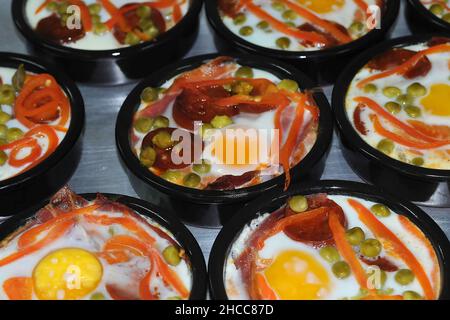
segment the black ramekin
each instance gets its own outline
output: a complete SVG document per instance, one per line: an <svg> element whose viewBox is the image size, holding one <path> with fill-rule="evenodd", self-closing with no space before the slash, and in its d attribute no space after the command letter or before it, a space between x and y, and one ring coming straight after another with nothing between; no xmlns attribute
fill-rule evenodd
<svg viewBox="0 0 450 320"><path fill-rule="evenodd" d="M347 116L345 108L345 99L349 85L357 72L370 60L377 55L384 52L393 47L401 47L425 42L431 39L433 35L419 35L399 38L385 42L365 52L358 57L347 67L338 80L333 90L332 104L344 157L351 167L362 179L398 196L421 205L440 207L450 207L450 170L438 170L418 167L394 159L372 147L363 140L355 130ZM434 35L437 37L446 35Z"/></svg>
<svg viewBox="0 0 450 320"><path fill-rule="evenodd" d="M450 33L450 24L446 22L437 16L432 13L418 0L407 0L406 12L406 16L407 22L409 27L413 33L420 33L441 32Z"/></svg>
<svg viewBox="0 0 450 320"><path fill-rule="evenodd" d="M140 197L149 201L158 203L162 206L169 208L185 222L189 224L207 227L219 227L224 223L250 200L269 190L276 188L282 189L284 185L285 175L281 175L269 181L251 187L228 191L199 190L176 185L168 182L152 173L142 166L130 147L129 134L132 123L133 116L140 103L140 94L143 89L148 86L158 87L167 80L183 72L197 67L219 55L211 54L186 59L176 64L166 67L155 73L137 85L129 95L122 106L117 119L116 128L116 142L120 156L133 187ZM322 174L332 138L333 122L329 104L321 89L314 88L312 82L304 75L291 66L269 59L255 56L239 55L232 55L238 63L269 71L281 78L295 79L299 84L301 88L313 90L313 96L320 110L319 130L317 140L311 151L298 165L291 169L292 180L319 180Z"/></svg>
<svg viewBox="0 0 450 320"><path fill-rule="evenodd" d="M321 193L326 193L330 195L347 195L385 204L398 214L404 215L417 225L428 238L433 246L438 257L442 276L441 283L442 287L440 299L446 300L450 298L450 243L444 232L440 228L426 213L416 206L408 202L394 198L390 195L373 186L355 182L332 180L325 180L315 184L305 184L292 186L287 192L272 192L252 202L243 210L238 213L221 231L215 241L211 251L208 265L210 292L212 299L224 300L228 299L225 288L224 279L225 263L234 242L239 236L243 229L253 220L263 214L275 211L285 204L288 198L294 195L305 195Z"/></svg>
<svg viewBox="0 0 450 320"><path fill-rule="evenodd" d="M156 206L147 202L133 197L116 194L102 193L102 195L113 201L124 204L141 215L148 217L171 232L176 240L185 251L191 264L191 272L193 279L190 297L190 300L202 300L206 299L207 285L207 273L204 258L201 250L196 240L189 230L174 216L162 208ZM26 222L35 215L37 211L49 202L42 202L41 204L25 211L20 214L10 218L0 224L0 242L5 239L15 231L26 224ZM95 200L97 193L80 194L80 196L88 200Z"/></svg>
<svg viewBox="0 0 450 320"><path fill-rule="evenodd" d="M80 160L85 117L84 104L81 94L75 84L58 70L33 58L27 56L11 53L0 53L0 66L4 67L17 68L20 64L24 64L27 71L38 73L49 73L54 77L69 99L71 107L71 116L70 125L65 137L58 147L49 157L33 168L24 172L17 176L1 181L0 182L0 216L8 216L16 214L23 210L48 198L66 184L73 174Z"/></svg>
<svg viewBox="0 0 450 320"><path fill-rule="evenodd" d="M16 27L24 38L30 51L46 59L56 63L74 80L80 82L99 85L112 85L125 83L142 78L163 65L170 63L183 56L192 46L198 34L199 15L202 5L202 0L192 0L188 12L178 24L157 38L156 42L148 42L133 46L118 49L97 51L76 49L56 44L38 36L28 23L24 11L27 0L14 0L12 4L12 15Z"/></svg>
<svg viewBox="0 0 450 320"><path fill-rule="evenodd" d="M321 85L334 83L337 77L342 70L351 60L354 56L376 43L388 38L388 37L397 18L400 4L400 0L391 0L387 1L385 13L382 16L380 29L375 29L359 39L344 45L322 50L314 51L286 51L267 48L253 44L236 35L227 28L220 17L217 0L210 0L205 3L207 17L211 26L214 31L215 43L220 52L237 51L261 55L280 60L293 65L297 67L308 75L317 84Z"/></svg>

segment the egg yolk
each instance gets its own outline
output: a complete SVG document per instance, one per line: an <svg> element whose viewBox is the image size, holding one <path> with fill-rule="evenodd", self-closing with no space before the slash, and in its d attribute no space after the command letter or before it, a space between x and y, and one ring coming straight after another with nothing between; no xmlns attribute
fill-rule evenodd
<svg viewBox="0 0 450 320"><path fill-rule="evenodd" d="M101 264L97 258L91 253L85 250L76 248L64 248L52 252L46 256L38 263L33 272L33 280L35 292L38 298L42 300L73 300L82 298L94 290L99 283L102 277L103 269Z"/></svg>
<svg viewBox="0 0 450 320"><path fill-rule="evenodd" d="M339 8L343 7L344 3L345 5L345 0L297 0L300 4L313 11L320 14L327 13L331 12Z"/></svg>
<svg viewBox="0 0 450 320"><path fill-rule="evenodd" d="M314 300L323 298L329 291L331 285L328 273L324 266L316 260L313 256L308 253L299 251L286 251L281 253L274 259L272 263L265 271L265 276L269 285L282 300Z"/></svg>
<svg viewBox="0 0 450 320"><path fill-rule="evenodd" d="M450 85L444 84L435 84L431 86L429 94L421 100L421 103L424 107L426 111L433 115L440 116L450 116Z"/></svg>

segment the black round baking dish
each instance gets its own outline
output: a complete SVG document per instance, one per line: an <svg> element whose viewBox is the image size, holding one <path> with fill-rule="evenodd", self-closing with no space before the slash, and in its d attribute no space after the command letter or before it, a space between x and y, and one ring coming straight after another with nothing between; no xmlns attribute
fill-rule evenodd
<svg viewBox="0 0 450 320"><path fill-rule="evenodd" d="M418 0L407 0L406 15L407 22L409 27L413 33L420 33L441 32L450 33L450 24L446 22L442 19L434 14L429 10Z"/></svg>
<svg viewBox="0 0 450 320"><path fill-rule="evenodd" d="M145 87L150 86L156 87L180 73L197 67L219 55L212 54L190 58L162 69L141 82L127 97L118 115L116 127L116 142L120 156L133 187L140 197L170 209L188 224L210 227L219 227L224 223L250 200L258 196L263 192L276 188L282 189L285 178L284 174L255 186L228 191L202 190L188 188L170 183L152 173L141 165L138 159L131 150L129 138L129 133L132 123L133 115L140 103L140 94ZM313 96L320 110L319 130L317 140L311 151L298 165L291 169L292 181L303 181L320 179L324 169L325 161L332 140L333 122L327 99L319 88L313 91ZM269 71L281 79L293 79L297 81L302 89L313 89L313 84L307 77L290 66L263 57L240 55L233 55L237 62L244 65Z"/></svg>
<svg viewBox="0 0 450 320"><path fill-rule="evenodd" d="M203 300L206 298L207 286L207 275L205 261L201 250L197 242L194 237L186 227L175 217L162 208L158 207L139 199L123 195L113 194L101 194L114 202L122 203L136 212L151 219L171 232L176 240L185 251L188 256L191 263L193 282L191 290L190 300ZM28 209L20 214L10 218L0 224L0 242L2 241L21 227L31 218L35 215L37 211L49 202L44 202L39 205ZM80 196L88 200L95 200L97 193L80 194Z"/></svg>
<svg viewBox="0 0 450 320"><path fill-rule="evenodd" d="M84 103L81 95L75 84L59 71L33 58L22 55L10 53L0 53L0 66L4 67L17 68L20 64L24 64L26 70L30 72L39 73L49 73L55 78L69 99L71 107L71 120L69 128L64 139L53 153L38 165L14 177L0 181L0 200L2 203L0 210L0 216L8 216L16 214L23 210L48 198L69 181L75 170L80 160L82 145L82 135L84 128Z"/></svg>
<svg viewBox="0 0 450 320"><path fill-rule="evenodd" d="M262 214L275 211L285 204L288 198L295 195L311 195L321 193L332 195L349 195L371 201L383 203L396 213L404 215L420 228L430 241L433 246L438 257L442 276L441 281L442 285L440 299L446 300L450 298L450 243L444 232L440 228L426 213L416 206L410 203L396 199L373 186L355 182L332 180L324 180L316 184L310 183L294 186L287 192L272 192L252 202L243 210L238 213L221 231L215 241L211 251L208 266L210 292L212 299L224 300L228 299L224 283L224 266L232 245L243 229L249 223Z"/></svg>
<svg viewBox="0 0 450 320"><path fill-rule="evenodd" d="M395 195L421 205L440 207L450 207L450 171L424 168L415 166L396 160L373 148L364 141L354 129L346 114L345 107L345 99L349 85L357 72L373 57L393 47L399 47L426 42L434 37L438 38L445 35L420 35L399 38L388 41L365 52L358 57L347 67L338 80L333 91L332 105L336 120L342 148L343 156L357 174L366 181L374 184Z"/></svg>
<svg viewBox="0 0 450 320"><path fill-rule="evenodd" d="M74 80L78 82L101 85L112 85L126 83L143 77L164 65L174 61L182 56L191 48L198 34L199 15L202 5L202 0L191 0L190 9L179 23L157 38L156 42L148 42L115 50L106 50L98 51L76 49L56 44L38 36L29 25L24 13L27 0L12 1L12 15L16 27L24 38L31 52L55 63Z"/></svg>
<svg viewBox="0 0 450 320"><path fill-rule="evenodd" d="M221 19L218 8L218 0L212 0L205 3L207 17L211 26L214 31L215 43L220 52L237 51L261 55L280 60L293 65L297 67L304 72L317 84L322 85L334 83L339 74L347 64L354 56L378 42L387 39L397 18L400 5L400 0L390 0L386 2L386 8L381 20L381 28L372 30L367 34L359 39L344 45L318 51L287 51L271 49L253 44L236 35L227 28Z"/></svg>

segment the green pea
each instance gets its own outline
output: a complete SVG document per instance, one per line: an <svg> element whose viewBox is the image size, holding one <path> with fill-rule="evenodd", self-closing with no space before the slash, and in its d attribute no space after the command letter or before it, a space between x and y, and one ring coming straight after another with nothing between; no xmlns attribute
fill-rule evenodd
<svg viewBox="0 0 450 320"><path fill-rule="evenodd" d="M296 92L299 90L299 86L297 82L293 80L288 79L283 79L277 86L279 89L283 89L292 92Z"/></svg>
<svg viewBox="0 0 450 320"><path fill-rule="evenodd" d="M195 188L200 184L201 180L200 176L194 173L190 173L184 177L183 182L184 186L192 188Z"/></svg>
<svg viewBox="0 0 450 320"><path fill-rule="evenodd" d="M9 143L13 142L23 137L24 133L21 129L17 128L9 128L6 135L6 139L8 142Z"/></svg>
<svg viewBox="0 0 450 320"><path fill-rule="evenodd" d="M282 2L278 1L273 1L271 6L273 6L271 7L277 11L281 11L280 12L285 10L285 6Z"/></svg>
<svg viewBox="0 0 450 320"><path fill-rule="evenodd" d="M444 7L439 4L433 4L430 8L429 10L434 14L440 16L442 15L444 11Z"/></svg>
<svg viewBox="0 0 450 320"><path fill-rule="evenodd" d="M181 300L183 299L179 296L170 296L172 297L168 297L167 300Z"/></svg>
<svg viewBox="0 0 450 320"><path fill-rule="evenodd" d="M177 247L170 245L164 249L162 253L163 257L167 263L173 266L177 266L181 261L180 253Z"/></svg>
<svg viewBox="0 0 450 320"><path fill-rule="evenodd" d="M340 260L340 256L339 253L335 247L331 246L328 246L321 248L319 251L320 256L325 260L330 263L334 263L339 261Z"/></svg>
<svg viewBox="0 0 450 320"><path fill-rule="evenodd" d="M382 204L376 204L371 207L372 214L373 213L379 217L387 217L391 215L391 213L390 209L386 206Z"/></svg>
<svg viewBox="0 0 450 320"><path fill-rule="evenodd" d="M421 97L426 95L427 93L427 88L421 84L417 82L412 84L409 87L408 85L407 91L408 95L409 95L415 98Z"/></svg>
<svg viewBox="0 0 450 320"><path fill-rule="evenodd" d="M289 206L291 210L298 213L306 211L308 208L308 202L306 197L301 195L297 195L295 196L290 198L288 201Z"/></svg>
<svg viewBox="0 0 450 320"><path fill-rule="evenodd" d="M147 103L152 102L158 99L159 95L158 89L156 88L150 87L146 87L142 92L140 96L142 101L146 102Z"/></svg>
<svg viewBox="0 0 450 320"><path fill-rule="evenodd" d="M158 28L152 25L147 28L146 27L143 31L148 37L149 35L150 40L155 38L156 37L160 34L160 32Z"/></svg>
<svg viewBox="0 0 450 320"><path fill-rule="evenodd" d="M109 30L106 24L100 22L95 24L94 25L93 30L94 34L99 35L101 35L105 33Z"/></svg>
<svg viewBox="0 0 450 320"><path fill-rule="evenodd" d="M414 102L414 98L412 96L405 94L401 94L403 95L398 96L396 100L400 105L404 107L410 105Z"/></svg>
<svg viewBox="0 0 450 320"><path fill-rule="evenodd" d="M356 246L361 244L365 239L365 234L363 230L359 227L355 227L351 229L349 229L346 233L346 238L348 242L352 245Z"/></svg>
<svg viewBox="0 0 450 320"><path fill-rule="evenodd" d="M289 22L285 22L286 25L292 28L296 28L296 26L294 22L288 21Z"/></svg>
<svg viewBox="0 0 450 320"><path fill-rule="evenodd" d="M289 9L289 10L284 11L282 15L283 19L288 20L293 20L297 19L298 15L292 10Z"/></svg>
<svg viewBox="0 0 450 320"><path fill-rule="evenodd" d="M363 88L365 89L363 89L365 93L372 94L376 93L378 88L375 84L368 84Z"/></svg>
<svg viewBox="0 0 450 320"><path fill-rule="evenodd" d="M254 88L249 82L243 81L236 81L231 87L231 89L232 93L236 94L245 95L250 95Z"/></svg>
<svg viewBox="0 0 450 320"><path fill-rule="evenodd" d="M142 5L137 8L136 13L140 18L146 18L151 16L152 11L150 7L148 6Z"/></svg>
<svg viewBox="0 0 450 320"><path fill-rule="evenodd" d="M396 102L390 101L385 104L385 108L392 114L398 114L401 110L401 105Z"/></svg>
<svg viewBox="0 0 450 320"><path fill-rule="evenodd" d="M212 119L211 124L214 128L219 129L223 128L232 124L233 124L233 122L231 118L225 115L221 116L216 116Z"/></svg>
<svg viewBox="0 0 450 320"><path fill-rule="evenodd" d="M349 28L350 33L356 35L360 34L364 29L364 24L362 22L356 21L352 23Z"/></svg>
<svg viewBox="0 0 450 320"><path fill-rule="evenodd" d="M291 44L291 40L289 38L285 37L281 37L276 40L276 46L280 48L281 49L287 49L289 48Z"/></svg>
<svg viewBox="0 0 450 320"><path fill-rule="evenodd" d="M154 119L153 118L145 117L140 117L142 118L138 118L134 123L134 126L135 130L141 133L146 133L150 131L153 125L154 121Z"/></svg>
<svg viewBox="0 0 450 320"><path fill-rule="evenodd" d="M209 173L211 169L211 165L207 163L207 162L203 160L201 164L194 164L193 166L193 170L197 173L202 175L205 174Z"/></svg>
<svg viewBox="0 0 450 320"><path fill-rule="evenodd" d="M106 299L103 293L97 292L93 294L92 294L90 298L90 300L104 300Z"/></svg>
<svg viewBox="0 0 450 320"><path fill-rule="evenodd" d="M69 6L69 3L65 1L64 2L60 2L58 5L58 7L57 12L61 15L67 14L67 10Z"/></svg>
<svg viewBox="0 0 450 320"><path fill-rule="evenodd" d="M408 105L410 106L405 107L405 109L404 109L408 116L412 118L417 118L421 116L422 114L422 112L420 108L416 106Z"/></svg>
<svg viewBox="0 0 450 320"><path fill-rule="evenodd" d="M26 76L26 72L24 64L20 64L18 68L14 74L12 78L12 85L16 92L19 92L22 88L24 84Z"/></svg>
<svg viewBox="0 0 450 320"><path fill-rule="evenodd" d="M169 119L167 117L163 116L159 116L154 119L153 127L154 129L163 128L167 128L169 125Z"/></svg>
<svg viewBox="0 0 450 320"><path fill-rule="evenodd" d="M174 145L174 141L172 141L171 135L169 132L165 131L159 131L154 137L153 135L152 141L154 145L161 149L167 149L173 146Z"/></svg>
<svg viewBox="0 0 450 320"><path fill-rule="evenodd" d="M395 145L394 144L391 140L385 139L383 139L378 143L377 148L380 151L388 155L390 155L394 150Z"/></svg>
<svg viewBox="0 0 450 320"><path fill-rule="evenodd" d="M4 124L6 123L11 119L11 115L8 114L8 113L1 111L0 112L0 124Z"/></svg>
<svg viewBox="0 0 450 320"><path fill-rule="evenodd" d="M411 163L416 166L421 167L423 166L425 162L424 158L420 157L415 157L417 158L412 159Z"/></svg>
<svg viewBox="0 0 450 320"><path fill-rule="evenodd" d="M262 30L267 30L270 26L270 24L266 21L261 21L257 24L257 28L261 29Z"/></svg>
<svg viewBox="0 0 450 320"><path fill-rule="evenodd" d="M443 20L448 23L450 23L450 13L448 13L442 16L442 20Z"/></svg>
<svg viewBox="0 0 450 320"><path fill-rule="evenodd" d="M233 23L236 25L241 25L245 23L247 19L246 15L244 13L240 13L233 19Z"/></svg>
<svg viewBox="0 0 450 320"><path fill-rule="evenodd" d="M54 1L49 2L46 6L46 9L53 12L56 12L58 8L58 3Z"/></svg>
<svg viewBox="0 0 450 320"><path fill-rule="evenodd" d="M407 269L400 269L395 275L395 279L398 284L405 286L410 284L414 281L415 277L414 273L411 270Z"/></svg>
<svg viewBox="0 0 450 320"><path fill-rule="evenodd" d="M245 27L240 28L239 33L242 36L248 36L252 35L254 31L252 27L248 26L243 26Z"/></svg>
<svg viewBox="0 0 450 320"><path fill-rule="evenodd" d="M176 184L178 184L182 182L184 175L182 172L178 171L168 170L161 175L161 179L162 178L169 182Z"/></svg>
<svg viewBox="0 0 450 320"><path fill-rule="evenodd" d="M156 157L156 151L151 147L147 147L143 149L142 149L139 157L141 164L148 168L150 168L155 163Z"/></svg>
<svg viewBox="0 0 450 320"><path fill-rule="evenodd" d="M360 246L360 250L361 254L367 257L372 258L377 257L380 253L382 249L382 245L381 244L378 240L374 239L367 239L362 242Z"/></svg>
<svg viewBox="0 0 450 320"><path fill-rule="evenodd" d="M8 157L6 153L2 150L0 150L0 166L3 166L6 162L8 159Z"/></svg>
<svg viewBox="0 0 450 320"><path fill-rule="evenodd" d="M207 123L203 124L201 128L199 133L201 137L205 140L210 138L213 134L214 130L213 132L214 127L210 124Z"/></svg>
<svg viewBox="0 0 450 320"><path fill-rule="evenodd" d="M405 291L403 294L404 301L405 300L423 300L423 297L421 295L414 291Z"/></svg>
<svg viewBox="0 0 450 320"><path fill-rule="evenodd" d="M132 32L128 32L125 37L125 38L124 42L129 45L136 45L140 43L140 39L136 34Z"/></svg>
<svg viewBox="0 0 450 320"><path fill-rule="evenodd" d="M88 4L89 13L92 15L96 15L100 14L102 8L100 4L98 3L94 3L89 5Z"/></svg>
<svg viewBox="0 0 450 320"><path fill-rule="evenodd" d="M6 125L2 124L0 124L0 139L6 139L7 135L7 133L8 129Z"/></svg>
<svg viewBox="0 0 450 320"><path fill-rule="evenodd" d="M100 15L91 15L91 21L94 25L99 23L101 22L101 18Z"/></svg>
<svg viewBox="0 0 450 320"><path fill-rule="evenodd" d="M343 261L340 261L333 264L332 269L333 274L339 279L344 279L350 276L351 272L350 267L347 262Z"/></svg>
<svg viewBox="0 0 450 320"><path fill-rule="evenodd" d="M242 78L252 78L254 77L254 73L252 68L244 66L245 67L240 67L235 73L235 77Z"/></svg>
<svg viewBox="0 0 450 320"><path fill-rule="evenodd" d="M12 85L0 85L0 104L7 105L11 105L14 103L15 99L15 91Z"/></svg>
<svg viewBox="0 0 450 320"><path fill-rule="evenodd" d="M399 88L390 86L391 87L387 87L383 88L383 95L384 95L389 98L397 98L400 94L401 96L401 90Z"/></svg>

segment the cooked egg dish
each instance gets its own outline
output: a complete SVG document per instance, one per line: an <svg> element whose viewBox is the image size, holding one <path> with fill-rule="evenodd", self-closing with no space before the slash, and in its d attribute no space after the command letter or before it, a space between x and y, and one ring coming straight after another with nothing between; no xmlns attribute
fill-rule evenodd
<svg viewBox="0 0 450 320"><path fill-rule="evenodd" d="M57 148L64 138L69 127L71 107L69 100L62 89L50 74L33 74L28 72L22 64L18 69L0 67L0 181L14 177L34 167L50 156Z"/></svg>
<svg viewBox="0 0 450 320"><path fill-rule="evenodd" d="M450 38L434 38L428 42L405 47L394 48L374 58L362 69L357 73L348 90L346 98L346 110L349 118L358 133L368 144L394 159L413 165L424 168L450 170L450 63Z"/></svg>
<svg viewBox="0 0 450 320"><path fill-rule="evenodd" d="M421 0L420 2L432 13L443 20L448 23L450 23L450 3L446 0Z"/></svg>
<svg viewBox="0 0 450 320"><path fill-rule="evenodd" d="M285 206L274 212L263 214L248 224L237 237L229 252L225 262L224 279L228 299L285 300L389 300L438 299L440 290L440 267L433 246L419 228L406 217L396 213L385 205L350 196L318 194L305 196L297 195L289 198Z"/></svg>
<svg viewBox="0 0 450 320"><path fill-rule="evenodd" d="M28 0L26 4L26 16L30 25L38 35L50 41L70 47L85 50L109 50L136 45L143 42L156 41L160 35L172 28L182 19L189 9L189 0L155 0L151 1L145 0Z"/></svg>
<svg viewBox="0 0 450 320"><path fill-rule="evenodd" d="M361 37L378 26L381 17L384 12L385 1L381 0L218 0L219 8L223 22L230 31L249 42L266 48L293 51L313 51L345 44Z"/></svg>
<svg viewBox="0 0 450 320"><path fill-rule="evenodd" d="M105 300L138 300L183 299L189 298L192 280L189 260L184 251L170 232L150 218L141 215L124 205L110 200L100 195L94 201L88 201L76 195L65 187L51 201L49 205L42 209L22 227L2 241L0 249L0 299L23 300Z"/></svg>
<svg viewBox="0 0 450 320"><path fill-rule="evenodd" d="M131 146L141 163L153 173L170 182L192 188L215 190L228 190L259 184L285 172L288 185L290 168L298 164L311 149L316 140L319 116L319 111L310 93L301 91L297 82L291 79L280 79L266 71L239 65L230 57L219 57L195 69L184 73L166 82L159 88L146 87L141 93L141 104L134 117L133 127L130 134Z"/></svg>

